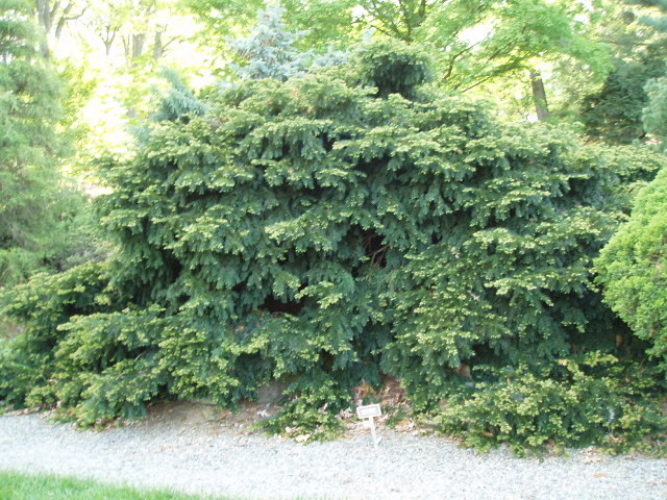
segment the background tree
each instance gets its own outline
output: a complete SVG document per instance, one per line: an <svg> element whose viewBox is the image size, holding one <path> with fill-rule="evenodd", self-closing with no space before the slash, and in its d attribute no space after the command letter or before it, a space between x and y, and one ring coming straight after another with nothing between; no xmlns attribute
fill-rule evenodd
<svg viewBox="0 0 667 500"><path fill-rule="evenodd" d="M667 16L651 14L649 15L645 15L641 17L641 21L661 32L667 32ZM627 3L633 5L637 5L657 8L658 12L663 14L667 13L667 1L663 0L626 0Z"/></svg>
<svg viewBox="0 0 667 500"><path fill-rule="evenodd" d="M667 137L667 76L662 76L649 80L645 86L645 90L648 96L648 102L643 111L643 120L646 131L662 142L661 151L665 151L665 141ZM663 34L667 33L667 2L660 0L642 0L640 3L644 5L656 6L662 15L643 16L641 20L646 24L656 29L659 33Z"/></svg>
<svg viewBox="0 0 667 500"><path fill-rule="evenodd" d="M586 132L592 137L616 144L630 144L644 137L645 133L642 117L644 108L649 100L645 87L648 81L665 74L665 60L662 54L658 55L647 54L629 62L620 59L615 62L615 68L607 77L602 88L597 92L588 96L583 100L581 117L586 127Z"/></svg>
<svg viewBox="0 0 667 500"><path fill-rule="evenodd" d="M176 0L165 0L133 2L99 0L89 4L83 16L68 23L53 55L53 61L59 66L78 72L79 78L73 83L78 87L79 81L94 82L93 87L72 117L78 125L95 131L78 141L74 168L82 175L86 175L88 183L100 183L94 171L92 158L104 154L105 150L126 150L133 140L131 132L153 113L151 102L156 92L166 91L167 82L160 76L164 67L168 67L192 80L200 88L201 71L208 56L206 50L191 42L192 33L199 29L190 17L184 13Z"/></svg>
<svg viewBox="0 0 667 500"><path fill-rule="evenodd" d="M650 346L649 353L656 358L667 378L667 295L667 206L667 169L663 169L656 178L638 194L629 221L622 226L602 251L597 263L599 274L598 280L604 287L605 299L619 315L633 330L637 336L647 341ZM644 129L654 138L661 142L660 148L664 153L667 136L667 77L661 76L648 80L644 89L647 97L643 114ZM667 31L667 2L660 0L645 0L632 3L656 7L663 16L645 15L640 20L663 35ZM664 64L661 68L664 75Z"/></svg>
<svg viewBox="0 0 667 500"><path fill-rule="evenodd" d="M52 42L58 42L63 35L63 31L68 24L81 18L85 13L91 4L91 0L69 0L65 1L53 0L32 0L39 24L41 25L46 36L41 39L41 48L43 57L49 57L51 53Z"/></svg>
<svg viewBox="0 0 667 500"><path fill-rule="evenodd" d="M277 6L264 11L260 11L257 24L252 33L248 38L231 41L230 44L244 64L236 69L241 78L259 79L264 78L275 78L281 80L286 80L291 77L304 72L309 62L309 54L299 51L294 45L306 32L289 32L282 18L285 10Z"/></svg>
<svg viewBox="0 0 667 500"><path fill-rule="evenodd" d="M326 52L321 53L311 50L304 50L299 48L299 41L308 35L309 30L295 31L290 31L282 19L286 11L281 7L275 6L264 11L260 11L257 22L251 34L246 38L229 40L230 46L236 53L239 64L232 65L233 73L232 78L239 77L253 79L272 78L284 81L292 77L303 74L309 69L320 69L324 67L343 63L350 54L341 50L336 50L329 46Z"/></svg>
<svg viewBox="0 0 667 500"><path fill-rule="evenodd" d="M652 11L635 2L610 5L602 22L593 35L607 40L613 52L614 66L600 89L586 96L581 102L581 118L589 135L594 138L617 144L629 144L643 138L645 133L642 121L642 112L649 100L644 88L648 80L664 75L667 55L667 43L664 35L649 25L644 21Z"/></svg>
<svg viewBox="0 0 667 500"><path fill-rule="evenodd" d="M541 71L559 61L569 61L567 72L573 73L573 65L582 75L582 81L605 74L608 69L607 49L603 43L593 41L586 36L595 16L577 2L546 2L542 0L516 1L411 0L389 1L310 0L306 2L283 2L288 25L297 30L315 28L301 40L304 46L322 51L328 45L343 47L360 40L365 32L374 31L379 36L423 45L436 59L435 73L440 85L463 92L469 92L495 82L516 88L517 77L531 91L536 112L543 118L547 119L546 92ZM230 28L223 21L238 13L240 22L234 25L236 29L245 24L244 19L251 18L251 13L262 6L263 2L222 2L213 0L189 4L192 10L211 27L209 36L221 38Z"/></svg>
<svg viewBox="0 0 667 500"><path fill-rule="evenodd" d="M84 206L81 197L67 187L59 172L60 159L67 153L69 145L64 134L59 132L63 111L64 87L58 76L39 51L43 35L33 22L31 6L19 0L1 0L0 8L0 109L0 286L18 282L39 269L62 269L67 256L80 242L72 220Z"/></svg>
<svg viewBox="0 0 667 500"><path fill-rule="evenodd" d="M667 140L667 77L662 77L653 79L648 81L645 87L648 98L647 106L643 109L643 120L644 126L647 132L660 142L660 150L664 152L666 148Z"/></svg>

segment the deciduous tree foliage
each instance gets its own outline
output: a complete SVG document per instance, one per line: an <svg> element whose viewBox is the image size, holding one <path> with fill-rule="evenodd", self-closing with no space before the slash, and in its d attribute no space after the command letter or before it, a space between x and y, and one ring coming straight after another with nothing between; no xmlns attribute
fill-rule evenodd
<svg viewBox="0 0 667 500"><path fill-rule="evenodd" d="M616 226L620 206L613 194L619 178L603 151L581 145L576 139L541 126L507 127L496 122L483 106L428 90L429 63L412 47L385 42L359 51L351 65L287 80L251 80L223 93L210 92L206 114L154 124L146 142L129 162L108 161L106 173L114 192L103 199L103 223L117 239L120 253L108 263L78 268L62 276L42 278L13 292L4 311L28 322L29 331L5 347L0 359L0 398L16 404L58 403L83 423L141 415L147 403L158 397L208 398L225 405L253 395L259 386L275 378L290 383L289 422L325 425L331 413L349 405L349 389L364 380L377 384L382 372L401 378L416 408L431 408L456 387L506 379L498 370L520 366L532 374L574 353L595 348L612 351L619 326L589 286L591 261ZM566 437L579 436L590 428L581 422L565 424ZM481 430L495 436L492 424ZM469 381L464 367L473 368Z"/></svg>
<svg viewBox="0 0 667 500"><path fill-rule="evenodd" d="M370 1L332 0L283 0L282 4L287 11L286 22L292 29L307 30L307 34L298 42L301 48L322 51L331 45L348 48L364 36L374 32L376 38L387 38L419 44L435 56L437 82L444 87L466 92L500 81L503 87L518 89L534 82L540 89L535 97L542 117L546 117L546 101L540 71L544 71L544 65L563 64L568 74L578 73L583 80L590 81L607 74L610 68L608 47L588 36L600 13L598 4L585 7L581 2L532 0L386 0ZM232 29L246 25L250 15L268 2L228 0L200 0L187 2L192 12L208 27L208 42L213 44Z"/></svg>

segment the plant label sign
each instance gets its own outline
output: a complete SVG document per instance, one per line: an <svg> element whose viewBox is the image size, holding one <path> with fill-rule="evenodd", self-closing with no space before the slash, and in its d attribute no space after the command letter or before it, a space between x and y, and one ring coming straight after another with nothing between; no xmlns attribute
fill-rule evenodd
<svg viewBox="0 0 667 500"><path fill-rule="evenodd" d="M380 404L371 404L369 405L358 406L356 410L358 418L362 419L378 417L382 415L381 410Z"/></svg>
<svg viewBox="0 0 667 500"><path fill-rule="evenodd" d="M356 410L358 418L363 419L367 419L369 423L373 440L374 447L377 448L378 444L381 440L377 438L374 418L382 415L381 410L380 404L371 404L369 405L362 405L358 406Z"/></svg>

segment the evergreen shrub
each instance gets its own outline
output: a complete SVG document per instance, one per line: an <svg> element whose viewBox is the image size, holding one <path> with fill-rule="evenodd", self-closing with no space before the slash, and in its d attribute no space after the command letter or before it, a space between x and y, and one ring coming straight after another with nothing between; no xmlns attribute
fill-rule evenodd
<svg viewBox="0 0 667 500"><path fill-rule="evenodd" d="M545 364L537 370L532 370L525 364L510 368L478 367L480 374L486 371L487 381L468 388L464 386L449 398L434 420L439 429L451 434L461 436L466 445L486 449L506 442L517 455L551 449L558 452L564 445L581 447L596 444L614 452L636 447L654 454L664 454L665 423L664 414L659 405L646 400L650 395L655 402L665 388L656 383L656 373L637 363L621 361L613 355L592 351L585 354L562 359L553 364Z"/></svg>
<svg viewBox="0 0 667 500"><path fill-rule="evenodd" d="M617 158L585 145L564 132L537 125L505 126L494 120L485 107L429 88L426 60L403 46L383 44L359 51L349 65L282 81L270 79L249 80L228 91L209 91L205 104L207 112L155 123L131 161L107 161L105 171L113 192L101 199L102 222L117 241L119 252L99 270L90 265L57 277L41 278L5 296L6 312L27 320L28 332L3 347L0 399L15 405L58 404L84 425L99 423L118 416L137 417L155 398L207 398L225 406L256 395L257 388L274 379L288 384L286 410L273 421L278 427L307 426L308 432L323 433L336 421L331 416L350 405L351 388L361 383L379 384L383 373L400 378L416 410L440 413L443 400L471 389L459 413L443 412L442 428L455 428L454 422L500 413L521 411L503 406L494 409L493 383L516 384L501 391L545 391L544 418L571 418L578 437L586 426L602 427L592 402L561 394L572 379L580 396L590 396L600 384L600 405L616 405L615 382L588 381L578 372L553 383L538 374L557 370L563 359L596 349L621 355L642 350L591 287L591 261L613 232L625 207L618 196ZM565 437L555 426L533 429L529 414L513 432L500 425L501 434L531 445ZM615 344L619 334L628 338L621 348Z"/></svg>
<svg viewBox="0 0 667 500"><path fill-rule="evenodd" d="M596 263L599 273L598 279L604 290L605 299L610 305L631 328L636 336L646 341L650 347L648 352L658 363L663 373L667 378L667 169L665 169L637 195L630 219L622 225L604 249Z"/></svg>

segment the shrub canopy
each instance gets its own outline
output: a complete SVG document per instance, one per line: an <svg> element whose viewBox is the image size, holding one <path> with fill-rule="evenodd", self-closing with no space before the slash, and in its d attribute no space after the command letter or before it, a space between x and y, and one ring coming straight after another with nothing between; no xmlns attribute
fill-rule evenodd
<svg viewBox="0 0 667 500"><path fill-rule="evenodd" d="M103 224L118 238L119 254L100 271L92 265L17 290L7 311L30 321L31 329L0 360L0 398L31 404L59 401L86 424L113 417L140 415L146 403L159 396L210 398L225 405L254 395L257 388L271 379L287 380L309 408L337 409L349 405L349 389L363 380L376 384L384 372L401 378L417 408L432 408L452 386L473 380L498 377L488 367L539 367L590 347L614 349L616 321L589 286L591 261L616 226L619 210L614 191L619 179L606 155L562 132L536 125L506 126L494 120L484 106L429 90L427 60L405 48L384 44L362 49L351 65L281 82L269 79L245 82L233 90L208 93L206 115L156 123L132 161L108 162L106 172L114 191L102 200ZM41 366L19 390L11 372L34 361ZM45 290L58 290L47 315L35 312ZM309 414L317 424L322 413Z"/></svg>
<svg viewBox="0 0 667 500"><path fill-rule="evenodd" d="M630 220L622 226L603 250L597 262L600 283L604 286L605 299L624 321L628 323L636 335L650 343L649 353L658 359L663 371L667 374L667 170L663 170L653 181L640 192L636 199Z"/></svg>

